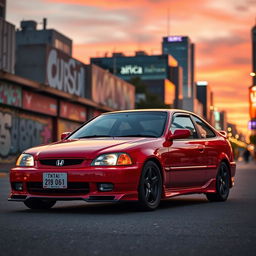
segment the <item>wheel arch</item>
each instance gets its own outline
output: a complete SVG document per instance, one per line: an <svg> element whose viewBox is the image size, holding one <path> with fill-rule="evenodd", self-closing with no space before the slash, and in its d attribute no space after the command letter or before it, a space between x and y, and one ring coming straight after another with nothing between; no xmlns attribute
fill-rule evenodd
<svg viewBox="0 0 256 256"><path fill-rule="evenodd" d="M229 174L229 186L231 189L232 185L232 182L231 177L232 179L231 174L231 169L229 160L225 157L223 157L220 161L219 166L221 163L225 163L227 165Z"/></svg>
<svg viewBox="0 0 256 256"><path fill-rule="evenodd" d="M151 156L146 159L145 160L143 164L143 167L141 168L144 168L145 164L150 161L154 162L159 168L160 169L160 173L162 178L162 198L165 192L164 191L165 186L164 185L166 178L165 176L163 167L160 160L157 157Z"/></svg>

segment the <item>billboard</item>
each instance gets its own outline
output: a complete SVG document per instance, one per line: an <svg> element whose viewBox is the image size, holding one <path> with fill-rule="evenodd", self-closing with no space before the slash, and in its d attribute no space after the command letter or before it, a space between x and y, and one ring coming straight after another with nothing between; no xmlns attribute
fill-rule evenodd
<svg viewBox="0 0 256 256"><path fill-rule="evenodd" d="M118 78L107 71L92 64L92 100L99 104L112 108L116 110L133 109L135 104L135 90L134 86Z"/></svg>
<svg viewBox="0 0 256 256"><path fill-rule="evenodd" d="M64 118L70 119L76 121L82 122L86 121L87 117L86 112L86 108L81 106L81 105L76 104L68 102L62 101L60 101L60 116Z"/></svg>
<svg viewBox="0 0 256 256"><path fill-rule="evenodd" d="M256 85L255 85L249 88L249 102L250 114L250 118L252 119L256 119Z"/></svg>
<svg viewBox="0 0 256 256"><path fill-rule="evenodd" d="M46 83L51 87L77 96L84 97L85 79L85 71L84 64L72 58L68 55L54 48L49 48L46 59Z"/></svg>
<svg viewBox="0 0 256 256"><path fill-rule="evenodd" d="M23 90L23 99L22 104L24 109L30 110L49 115L56 116L57 114L57 100L53 98L28 91Z"/></svg>

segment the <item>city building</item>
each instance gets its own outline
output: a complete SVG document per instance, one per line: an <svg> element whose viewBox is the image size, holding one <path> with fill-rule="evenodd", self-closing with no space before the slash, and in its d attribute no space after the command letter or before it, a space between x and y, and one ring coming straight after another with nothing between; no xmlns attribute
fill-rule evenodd
<svg viewBox="0 0 256 256"><path fill-rule="evenodd" d="M227 119L227 115L225 111L220 111L214 110L214 127L218 130L222 130L227 131L228 126Z"/></svg>
<svg viewBox="0 0 256 256"><path fill-rule="evenodd" d="M14 73L15 59L15 26L8 22L7 22L5 18L6 14L6 0L0 0L0 70L3 70L7 72Z"/></svg>
<svg viewBox="0 0 256 256"><path fill-rule="evenodd" d="M194 78L194 65L195 67L194 61L195 55L194 50L195 52L195 46L191 42L190 38L186 36L167 36L169 37L164 37L162 43L162 53L165 54L170 54L176 59L183 70L183 97L186 98L195 98L196 96Z"/></svg>
<svg viewBox="0 0 256 256"><path fill-rule="evenodd" d="M41 36L42 42L38 38L33 42L34 33L27 33L27 26L25 30L17 31L17 35L25 31L24 38L17 43L17 73L13 74L1 68L0 71L0 168L4 168L5 165L13 164L19 154L27 148L41 144L52 142L60 139L61 133L74 130L93 117L107 111L133 109L135 105L135 90L134 86L103 69L93 64L87 65L74 59L71 55L49 43L54 41L46 41L47 37ZM24 30L24 24L29 24L30 28L36 29L35 22L22 22ZM59 38L66 38L62 34ZM69 52L72 53L72 47ZM28 43L26 46L26 39Z"/></svg>
<svg viewBox="0 0 256 256"><path fill-rule="evenodd" d="M210 86L207 81L197 81L196 84L197 99L202 103L203 107L203 117L209 122L211 122L211 106L213 106L213 103L211 99L211 91Z"/></svg>
<svg viewBox="0 0 256 256"><path fill-rule="evenodd" d="M162 99L164 103L172 106L173 107L181 107L183 94L182 91L182 69L178 65L177 61L170 55L165 54L163 55L147 55L144 51L136 52L134 56L126 56L121 53L113 53L112 57L105 57L91 58L91 63L95 64L105 69L123 79L128 81L135 77L139 77L147 87L148 91L153 94L158 95L160 99Z"/></svg>

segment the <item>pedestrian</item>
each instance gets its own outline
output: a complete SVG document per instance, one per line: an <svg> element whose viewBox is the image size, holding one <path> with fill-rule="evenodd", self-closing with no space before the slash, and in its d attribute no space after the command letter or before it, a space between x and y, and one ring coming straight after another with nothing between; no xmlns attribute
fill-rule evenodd
<svg viewBox="0 0 256 256"><path fill-rule="evenodd" d="M250 150L249 152L248 148L246 148L243 153L243 157L245 162L248 163L249 162L250 154Z"/></svg>

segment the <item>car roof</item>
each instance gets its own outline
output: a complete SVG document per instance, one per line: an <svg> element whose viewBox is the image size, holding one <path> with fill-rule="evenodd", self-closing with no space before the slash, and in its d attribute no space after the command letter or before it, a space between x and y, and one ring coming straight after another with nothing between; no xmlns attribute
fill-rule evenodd
<svg viewBox="0 0 256 256"><path fill-rule="evenodd" d="M186 110L178 109L133 109L131 110L124 110L108 112L102 113L103 114L108 114L119 113L140 112L171 112L169 113L179 112L191 114L195 114L191 112Z"/></svg>

